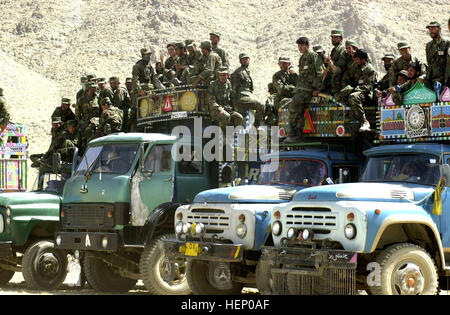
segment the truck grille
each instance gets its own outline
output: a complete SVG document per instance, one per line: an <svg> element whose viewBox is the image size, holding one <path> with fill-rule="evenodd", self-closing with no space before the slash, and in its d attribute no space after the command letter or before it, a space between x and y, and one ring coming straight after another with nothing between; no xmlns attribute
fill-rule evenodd
<svg viewBox="0 0 450 315"><path fill-rule="evenodd" d="M114 227L114 217L107 217L108 210L113 212L114 209L114 205L94 204L84 204L82 205L67 205L63 207L64 217L61 218L61 222L64 228L98 228L102 229Z"/></svg>
<svg viewBox="0 0 450 315"><path fill-rule="evenodd" d="M337 216L334 212L333 214L330 209L322 208L294 208L291 212L287 213L285 219L287 226L302 229L324 230L327 231L335 230L337 227Z"/></svg>
<svg viewBox="0 0 450 315"><path fill-rule="evenodd" d="M221 233L230 228L230 216L225 214L223 210L215 209L205 209L192 209L191 211L192 213L187 215L187 222L192 224L193 223L204 223L205 227L207 233Z"/></svg>

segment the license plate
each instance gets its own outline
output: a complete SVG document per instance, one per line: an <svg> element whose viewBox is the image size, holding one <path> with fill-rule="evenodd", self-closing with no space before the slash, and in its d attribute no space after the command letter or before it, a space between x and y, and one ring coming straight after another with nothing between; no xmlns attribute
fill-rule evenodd
<svg viewBox="0 0 450 315"><path fill-rule="evenodd" d="M188 256L198 256L198 252L199 244L193 243L186 243L186 250L185 255Z"/></svg>
<svg viewBox="0 0 450 315"><path fill-rule="evenodd" d="M183 112L176 112L171 114L171 119L175 119L186 118L188 117L188 113L185 111Z"/></svg>

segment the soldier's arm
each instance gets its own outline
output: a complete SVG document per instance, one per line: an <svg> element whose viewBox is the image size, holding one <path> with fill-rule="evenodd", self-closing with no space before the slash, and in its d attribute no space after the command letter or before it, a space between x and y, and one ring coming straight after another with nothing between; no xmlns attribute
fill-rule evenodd
<svg viewBox="0 0 450 315"><path fill-rule="evenodd" d="M214 61L212 57L211 59L211 55L206 62L204 70L200 73L199 78L204 81L205 81L211 78L214 74Z"/></svg>
<svg viewBox="0 0 450 315"><path fill-rule="evenodd" d="M345 54L344 53L340 53L337 58L333 63L336 68L335 73L343 73L347 66L348 62L348 60Z"/></svg>
<svg viewBox="0 0 450 315"><path fill-rule="evenodd" d="M314 90L320 90L322 86L322 82L324 78L323 76L325 67L323 62L318 55L314 55L312 56L313 60L313 64L315 72L315 75L313 79L312 85Z"/></svg>
<svg viewBox="0 0 450 315"><path fill-rule="evenodd" d="M375 70L370 68L370 72L367 68L366 70L363 74L363 79L362 77L363 82L361 83L358 82L358 86L354 90L358 92L370 93L373 89L375 83L377 79L377 74Z"/></svg>

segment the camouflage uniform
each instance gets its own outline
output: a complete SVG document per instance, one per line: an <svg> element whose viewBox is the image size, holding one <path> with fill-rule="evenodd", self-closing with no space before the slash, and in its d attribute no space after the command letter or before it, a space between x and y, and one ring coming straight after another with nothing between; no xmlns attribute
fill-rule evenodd
<svg viewBox="0 0 450 315"><path fill-rule="evenodd" d="M403 97L402 99L403 93L404 93L411 89L417 81L418 80L408 80L407 82L402 85L398 87L398 91L396 87L396 89L392 94L392 98L394 102L397 106L401 106L402 105Z"/></svg>
<svg viewBox="0 0 450 315"><path fill-rule="evenodd" d="M97 131L99 127L99 117L94 117L89 120L88 123L87 127L83 129L78 129L80 130L81 138L80 153L84 153L86 151L88 144L90 141L95 139L96 137Z"/></svg>
<svg viewBox="0 0 450 315"><path fill-rule="evenodd" d="M223 49L218 47L218 44L212 51L218 55L219 55L222 61L222 65L227 68L229 68L230 65L228 55ZM214 35L218 37L219 39L221 38L221 34L217 32L213 32L209 34L212 35Z"/></svg>
<svg viewBox="0 0 450 315"><path fill-rule="evenodd" d="M114 93L112 89L108 87L103 88L105 89L99 91L98 98L100 101L107 97L111 100L115 99L114 98Z"/></svg>
<svg viewBox="0 0 450 315"><path fill-rule="evenodd" d="M255 117L256 121L260 123L264 121L264 115L265 109L264 105L254 98L252 94L254 90L253 81L250 74L250 70L245 66L241 66L232 73L231 77L231 81L233 90L232 95L232 101L234 105L236 110L245 117L247 113L245 112L248 110L255 110ZM248 55L244 54L240 54L239 59L248 58Z"/></svg>
<svg viewBox="0 0 450 315"><path fill-rule="evenodd" d="M336 67L336 71L332 70L328 71L327 75L324 79L323 87L325 92L333 94L333 95L340 91L341 87L341 83L342 77L347 68L348 64L348 60L345 46L342 41L339 45L334 47L331 52L330 56L333 63ZM333 36L343 36L343 32L339 30L333 30L331 34Z"/></svg>
<svg viewBox="0 0 450 315"><path fill-rule="evenodd" d="M86 93L80 101L80 106L78 109L78 117L76 114L76 118L78 122L79 128L82 130L86 128L89 124L90 120L95 117L99 117L99 111L100 111L98 102L98 98L95 92L91 97ZM91 82L90 84L91 88L93 85Z"/></svg>
<svg viewBox="0 0 450 315"><path fill-rule="evenodd" d="M78 110L78 108L81 108L81 101L86 93L87 91L86 85L88 82L88 81L87 77L81 77L81 81L82 89L79 90L76 95L76 100L75 104L76 104L75 111L75 115L76 117L79 115Z"/></svg>
<svg viewBox="0 0 450 315"><path fill-rule="evenodd" d="M8 107L6 101L3 96L3 90L4 89L0 88L0 126L6 127L9 122L10 118L9 112L8 111Z"/></svg>
<svg viewBox="0 0 450 315"><path fill-rule="evenodd" d="M57 150L60 148L61 144L61 136L64 130L61 125L62 123L61 118L61 117L52 117L52 125L55 124L60 124L59 128L52 128L51 131L51 143L48 150L47 151L44 155L43 158L48 160L52 157L53 153L57 153ZM39 155L34 155L37 156Z"/></svg>
<svg viewBox="0 0 450 315"><path fill-rule="evenodd" d="M428 66L426 74L426 78L425 82L427 87L434 90L434 83L439 81L442 85L446 83L446 74L449 70L447 69L448 65L449 52L450 48L450 41L441 38L437 43L433 40L426 44L426 55Z"/></svg>
<svg viewBox="0 0 450 315"><path fill-rule="evenodd" d="M225 83L221 83L218 79L211 82L208 88L207 101L208 103L210 116L213 121L219 121L221 125L228 125L232 124L236 126L241 125L243 121L243 117L239 114L234 112L232 108L231 96L232 90L231 82L228 79ZM228 70L225 68L221 68L218 73L229 74Z"/></svg>
<svg viewBox="0 0 450 315"><path fill-rule="evenodd" d="M266 100L265 107L265 123L270 126L278 126L278 112L279 106L275 106L275 98L277 97L276 93L276 89L274 87L273 83L269 83L268 86L268 90L269 94Z"/></svg>
<svg viewBox="0 0 450 315"><path fill-rule="evenodd" d="M280 70L273 75L272 80L273 87L276 92L273 98L273 103L276 109L279 109L280 103L283 98L292 98L295 87L293 83L292 75L287 71ZM286 58L280 58L278 62L291 62Z"/></svg>
<svg viewBox="0 0 450 315"><path fill-rule="evenodd" d="M289 121L290 125L289 138L297 138L301 134L302 134L305 122L304 114L310 103L312 96L313 90L320 90L322 84L324 67L323 62L316 52L309 51L304 54L302 54L299 60L299 77L292 102L289 105Z"/></svg>
<svg viewBox="0 0 450 315"><path fill-rule="evenodd" d="M411 55L409 61L407 61L401 56L393 62L391 67L390 70L389 87L393 87L393 86L397 85L397 76L399 72L403 70L407 70L408 66L411 62L415 63L420 62L417 57ZM398 49L409 48L408 44L404 42L398 44Z"/></svg>
<svg viewBox="0 0 450 315"><path fill-rule="evenodd" d="M58 106L54 111L51 116L52 118L55 117L61 117L62 122L65 123L70 120L74 120L75 119L75 115L71 109L70 106L70 99L63 98L62 101L62 103L69 104L69 107L65 110L63 110L61 106Z"/></svg>
<svg viewBox="0 0 450 315"><path fill-rule="evenodd" d="M96 136L100 137L108 135L116 132L120 132L122 128L122 123L121 110L113 106L111 106L103 110L99 120L99 124Z"/></svg>
<svg viewBox="0 0 450 315"><path fill-rule="evenodd" d="M188 84L191 84L200 78L200 82L205 86L209 86L211 81L217 78L217 72L220 67L222 67L222 61L220 57L215 53L210 50L210 55L206 57L206 61L204 65L204 69L197 75L191 75L188 80ZM211 49L211 42L202 42L201 47L205 47Z"/></svg>
<svg viewBox="0 0 450 315"><path fill-rule="evenodd" d="M76 128L73 134L67 130L63 131L60 137L59 151L61 152L61 156L63 161L72 162L73 158L74 149L76 148L80 149L81 145L81 134ZM77 127L77 124L75 120L69 120L67 123L67 127Z"/></svg>
<svg viewBox="0 0 450 315"><path fill-rule="evenodd" d="M119 109L123 112L123 118L122 131L127 132L128 130L129 119L131 104L131 99L126 88L120 87L113 91L114 93L114 97L112 101L113 106Z"/></svg>
<svg viewBox="0 0 450 315"><path fill-rule="evenodd" d="M152 88L161 89L166 88L162 84L157 78L154 70L150 63L143 59L140 59L133 67L132 72L133 86L132 88L134 93L139 89L140 85L144 83L148 83L152 85ZM149 53L147 49L142 49L141 54Z"/></svg>
<svg viewBox="0 0 450 315"><path fill-rule="evenodd" d="M392 73L392 63L391 65L387 71L388 72L384 75L382 79L378 81L377 88L377 89L385 94L387 94L386 91L391 87L390 82L389 83ZM383 62L386 58L387 59L395 60L395 56L391 54L387 54L382 58ZM384 97L387 95L383 95Z"/></svg>

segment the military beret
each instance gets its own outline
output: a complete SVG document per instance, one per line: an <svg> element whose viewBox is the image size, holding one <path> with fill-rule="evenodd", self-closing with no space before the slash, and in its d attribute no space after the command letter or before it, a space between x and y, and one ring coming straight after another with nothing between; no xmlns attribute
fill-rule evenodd
<svg viewBox="0 0 450 315"><path fill-rule="evenodd" d="M320 45L315 46L313 47L313 51L317 53L323 53L324 51L322 46Z"/></svg>
<svg viewBox="0 0 450 315"><path fill-rule="evenodd" d="M177 48L175 49L181 49L186 47L184 43L182 42L177 42L175 47Z"/></svg>
<svg viewBox="0 0 450 315"><path fill-rule="evenodd" d="M382 58L383 62L385 59L391 59L393 60L397 58L392 54L387 54Z"/></svg>
<svg viewBox="0 0 450 315"><path fill-rule="evenodd" d="M344 32L341 30L335 30L337 29L331 31L331 36L338 36L343 37Z"/></svg>
<svg viewBox="0 0 450 315"><path fill-rule="evenodd" d="M128 77L128 79L127 77L125 82L128 83L132 83L132 78Z"/></svg>
<svg viewBox="0 0 450 315"><path fill-rule="evenodd" d="M400 75L404 75L402 76L408 77L408 72L405 70L400 70L402 71L398 72L397 76Z"/></svg>
<svg viewBox="0 0 450 315"><path fill-rule="evenodd" d="M109 97L106 97L102 99L101 102L102 105L108 104L112 104L112 103Z"/></svg>
<svg viewBox="0 0 450 315"><path fill-rule="evenodd" d="M280 57L279 60L279 62L291 63L290 58L288 57Z"/></svg>
<svg viewBox="0 0 450 315"><path fill-rule="evenodd" d="M97 80L97 84L102 84L106 83L106 79L104 78L98 78Z"/></svg>
<svg viewBox="0 0 450 315"><path fill-rule="evenodd" d="M346 41L345 45L346 47L351 46L357 48L358 48L358 45L355 41L349 40L347 41Z"/></svg>
<svg viewBox="0 0 450 315"><path fill-rule="evenodd" d="M142 48L140 51L142 56L147 54L151 54L151 51L150 50L146 48Z"/></svg>
<svg viewBox="0 0 450 315"><path fill-rule="evenodd" d="M70 104L71 103L70 99L66 98L62 98L61 103L64 104Z"/></svg>
<svg viewBox="0 0 450 315"><path fill-rule="evenodd" d="M212 45L210 41L203 41L200 46L200 48L205 48L210 50L212 49Z"/></svg>
<svg viewBox="0 0 450 315"><path fill-rule="evenodd" d="M296 43L299 45L309 45L309 39L306 37L301 37L297 39Z"/></svg>
<svg viewBox="0 0 450 315"><path fill-rule="evenodd" d="M66 122L66 125L69 127L77 127L78 125L77 121L75 120L70 120Z"/></svg>
<svg viewBox="0 0 450 315"><path fill-rule="evenodd" d="M406 42L400 42L397 44L398 50L406 48L411 48L411 46Z"/></svg>
<svg viewBox="0 0 450 315"><path fill-rule="evenodd" d="M217 73L220 74L229 74L229 69L226 67L221 67L219 68Z"/></svg>
<svg viewBox="0 0 450 315"><path fill-rule="evenodd" d="M221 38L221 34L218 32L212 32L208 35L214 35L218 37L219 38Z"/></svg>
<svg viewBox="0 0 450 315"><path fill-rule="evenodd" d="M242 53L240 54L239 55L239 60L246 58L250 58L250 56L246 53Z"/></svg>
<svg viewBox="0 0 450 315"><path fill-rule="evenodd" d="M3 96L3 88L0 88L0 96Z"/></svg>
<svg viewBox="0 0 450 315"><path fill-rule="evenodd" d="M440 23L436 21L433 21L429 23L426 27L426 28L435 27L441 27L441 24Z"/></svg>
<svg viewBox="0 0 450 315"><path fill-rule="evenodd" d="M52 117L52 124L58 124L62 123L62 121L61 117Z"/></svg>
<svg viewBox="0 0 450 315"><path fill-rule="evenodd" d="M118 77L112 76L114 77L110 77L109 80L110 84L112 82L114 82L120 83L120 81Z"/></svg>

